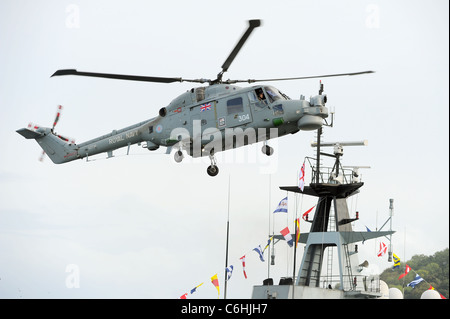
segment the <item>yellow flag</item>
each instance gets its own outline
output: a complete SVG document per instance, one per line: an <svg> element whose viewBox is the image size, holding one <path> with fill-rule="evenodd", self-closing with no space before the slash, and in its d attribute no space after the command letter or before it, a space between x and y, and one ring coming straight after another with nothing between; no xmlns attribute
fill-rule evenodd
<svg viewBox="0 0 450 319"><path fill-rule="evenodd" d="M296 244L295 242L296 247L297 247L299 240L300 235L300 231L299 218L297 218L295 222L296 224L296 234L297 232L296 236L297 234L296 240Z"/></svg>
<svg viewBox="0 0 450 319"><path fill-rule="evenodd" d="M220 292L218 278L216 273L215 275L211 277L211 281L212 283L216 288L218 292L218 299L220 296Z"/></svg>

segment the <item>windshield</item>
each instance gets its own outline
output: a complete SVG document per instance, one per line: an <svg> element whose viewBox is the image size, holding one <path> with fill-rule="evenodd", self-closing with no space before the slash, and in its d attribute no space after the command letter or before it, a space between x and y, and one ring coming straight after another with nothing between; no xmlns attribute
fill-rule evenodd
<svg viewBox="0 0 450 319"><path fill-rule="evenodd" d="M285 100L289 99L286 95L282 94L279 90L271 86L268 86L264 87L271 103L278 100Z"/></svg>

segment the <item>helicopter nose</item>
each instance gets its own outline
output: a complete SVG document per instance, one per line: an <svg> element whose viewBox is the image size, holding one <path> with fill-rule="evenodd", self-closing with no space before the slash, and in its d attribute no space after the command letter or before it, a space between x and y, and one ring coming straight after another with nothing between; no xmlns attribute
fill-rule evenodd
<svg viewBox="0 0 450 319"><path fill-rule="evenodd" d="M304 115L297 123L298 127L302 130L307 131L315 130L319 128L323 125L323 120L324 119L319 116L311 115Z"/></svg>
<svg viewBox="0 0 450 319"><path fill-rule="evenodd" d="M319 128L323 125L323 119L328 118L328 109L323 105L318 105L312 106L303 107L303 113L302 117L298 120L297 124L299 129L307 131L315 130Z"/></svg>

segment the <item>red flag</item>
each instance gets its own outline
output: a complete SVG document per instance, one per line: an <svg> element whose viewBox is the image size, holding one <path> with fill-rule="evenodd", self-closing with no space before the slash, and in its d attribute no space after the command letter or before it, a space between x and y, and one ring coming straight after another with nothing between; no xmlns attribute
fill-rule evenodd
<svg viewBox="0 0 450 319"><path fill-rule="evenodd" d="M240 260L242 260L243 272L245 278L247 279L247 277L245 269L245 255L241 257Z"/></svg>
<svg viewBox="0 0 450 319"><path fill-rule="evenodd" d="M188 293L183 294L180 298L181 299L187 299L187 297Z"/></svg>
<svg viewBox="0 0 450 319"><path fill-rule="evenodd" d="M386 255L387 250L387 246L383 243L385 242L380 242L380 248L378 253L377 254L378 257L382 257L385 253Z"/></svg>
<svg viewBox="0 0 450 319"><path fill-rule="evenodd" d="M302 215L302 220L303 218L306 222L308 219L308 215L312 210L315 206L312 207L308 210Z"/></svg>
<svg viewBox="0 0 450 319"><path fill-rule="evenodd" d="M280 231L280 232L284 237L286 241L290 248L291 247L293 246L293 240L288 227L287 227Z"/></svg>
<svg viewBox="0 0 450 319"><path fill-rule="evenodd" d="M305 162L304 162L301 168L301 172L299 174L299 178L298 185L299 189L303 192L304 188L305 180L304 182L305 172Z"/></svg>
<svg viewBox="0 0 450 319"><path fill-rule="evenodd" d="M398 277L398 281L399 280L408 274L411 269L406 263L405 272Z"/></svg>

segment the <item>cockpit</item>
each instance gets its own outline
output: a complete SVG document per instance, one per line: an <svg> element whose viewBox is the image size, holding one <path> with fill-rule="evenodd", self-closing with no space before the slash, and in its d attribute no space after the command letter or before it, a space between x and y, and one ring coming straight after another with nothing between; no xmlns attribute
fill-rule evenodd
<svg viewBox="0 0 450 319"><path fill-rule="evenodd" d="M282 93L274 87L270 86L266 86L264 87L257 87L252 91L248 93L249 99L251 103L260 108L263 108L276 101L281 100L291 100L288 96Z"/></svg>
<svg viewBox="0 0 450 319"><path fill-rule="evenodd" d="M290 98L286 95L282 93L277 89L275 87L269 86L265 86L264 88L266 92L270 102L271 103L278 100L290 100Z"/></svg>

